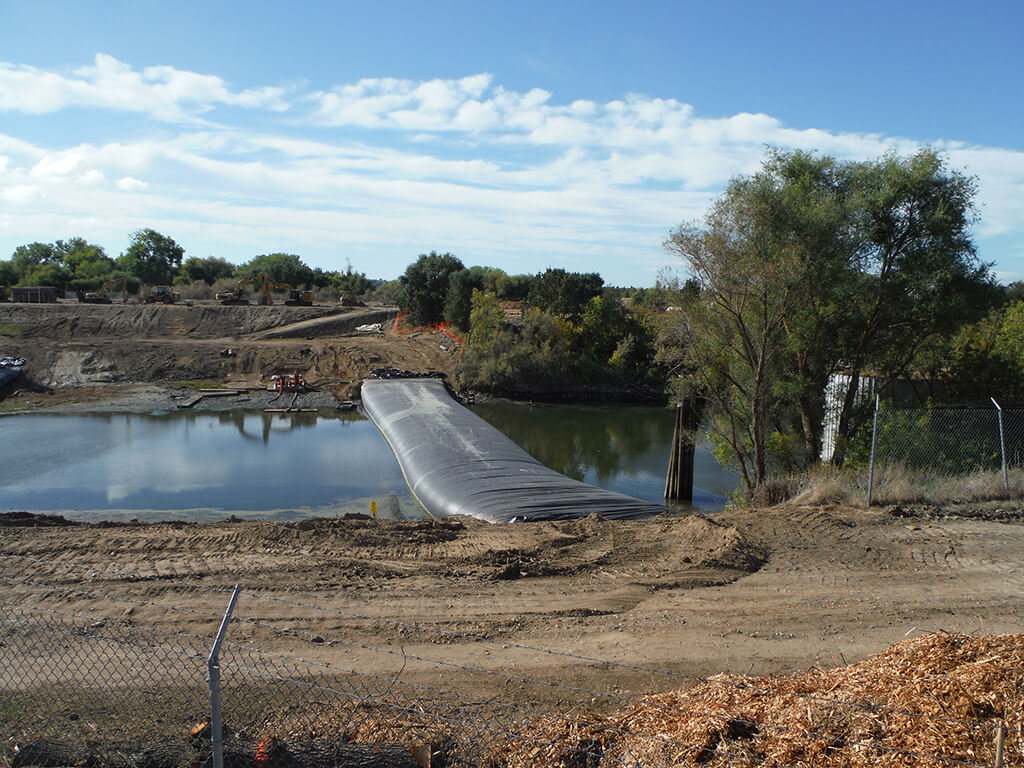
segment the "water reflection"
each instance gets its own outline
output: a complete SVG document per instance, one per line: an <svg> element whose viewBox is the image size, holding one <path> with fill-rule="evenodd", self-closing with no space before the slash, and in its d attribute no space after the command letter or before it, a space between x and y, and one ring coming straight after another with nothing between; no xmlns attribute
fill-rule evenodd
<svg viewBox="0 0 1024 768"><path fill-rule="evenodd" d="M159 510L186 510L188 519L207 519L218 511L244 515L284 518L366 512L370 502L397 493L402 511L420 515L389 448L372 424L357 414L321 409L319 413L272 414L261 411L157 414L32 415L0 417L0 438L5 460L0 463L0 510L76 511L133 510L137 516L154 519Z"/></svg>
<svg viewBox="0 0 1024 768"><path fill-rule="evenodd" d="M310 411L297 411L284 414L268 412L262 412L258 414L261 418L261 437L250 433L252 418L250 412L247 426L247 412L241 411L225 411L217 414L221 424L233 425L241 436L247 440L254 441L269 442L271 432L290 432L301 427L315 427L318 420L318 413ZM352 414L341 414L339 420L343 424L363 418Z"/></svg>
<svg viewBox="0 0 1024 768"><path fill-rule="evenodd" d="M505 402L492 402L472 407L476 413L507 435L534 457L546 465L573 478L625 493L651 502L662 503L670 446L674 428L674 412L668 408L622 405L593 406L573 405L527 405ZM720 506L736 486L736 476L723 470L706 448L699 446L695 458L695 482L694 505L704 507Z"/></svg>
<svg viewBox="0 0 1024 768"><path fill-rule="evenodd" d="M278 519L366 512L372 499L388 506L395 516L419 516L424 513L411 495L389 447L372 424L357 413L320 409L319 413L270 414L261 410L138 414L32 414L0 417L0 510L56 511L80 519L117 518L211 520L230 514ZM493 402L473 409L546 465L568 476L661 504L674 414L669 409L631 406L531 406ZM735 487L735 477L721 470L707 451L697 449L695 504L714 507Z"/></svg>

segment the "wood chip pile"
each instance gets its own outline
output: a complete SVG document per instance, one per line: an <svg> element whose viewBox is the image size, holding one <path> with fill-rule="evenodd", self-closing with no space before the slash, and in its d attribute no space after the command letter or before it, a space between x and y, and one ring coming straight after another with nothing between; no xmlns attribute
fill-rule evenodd
<svg viewBox="0 0 1024 768"><path fill-rule="evenodd" d="M616 766L812 766L816 767L994 765L998 725L1006 723L1004 766L1024 766L1021 695L1024 690L1024 635L972 636L938 633L907 640L864 662L829 670L815 669L797 676L719 676L689 689L650 696L609 715L551 716L535 719L496 763L514 768L602 768Z"/></svg>

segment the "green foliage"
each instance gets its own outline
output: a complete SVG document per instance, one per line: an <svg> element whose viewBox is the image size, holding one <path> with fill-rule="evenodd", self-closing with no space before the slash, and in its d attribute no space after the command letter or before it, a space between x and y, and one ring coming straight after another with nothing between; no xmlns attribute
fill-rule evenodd
<svg viewBox="0 0 1024 768"><path fill-rule="evenodd" d="M987 402L990 397L1007 400L1024 400L1024 300L1017 300L1002 308L992 311L989 316L977 323L967 325L960 329L948 345L942 379L955 399L965 402Z"/></svg>
<svg viewBox="0 0 1024 768"><path fill-rule="evenodd" d="M117 267L137 277L145 284L154 285L171 284L181 265L185 250L171 238L146 227L131 233L131 242L128 248L117 260Z"/></svg>
<svg viewBox="0 0 1024 768"><path fill-rule="evenodd" d="M464 269L463 263L451 253L440 254L431 250L430 254L421 254L415 262L408 266L404 274L399 278L400 288L398 298L399 307L408 313L410 322L417 325L422 325L439 322L443 319L451 275Z"/></svg>
<svg viewBox="0 0 1024 768"><path fill-rule="evenodd" d="M230 277L235 274L235 266L225 259L210 256L206 258L190 257L184 260L175 279L175 284L187 285L196 281L203 281L210 287L219 279Z"/></svg>
<svg viewBox="0 0 1024 768"><path fill-rule="evenodd" d="M248 262L238 266L235 270L235 276L239 278L255 273L265 273L271 283L286 283L296 287L308 287L313 284L314 272L298 255L279 253L258 255Z"/></svg>
<svg viewBox="0 0 1024 768"><path fill-rule="evenodd" d="M20 273L15 265L12 261L0 261L0 286L8 286L13 285L19 281Z"/></svg>
<svg viewBox="0 0 1024 768"><path fill-rule="evenodd" d="M567 317L574 320L582 313L587 303L593 298L600 295L604 280L596 273L575 273L567 272L563 269L549 269L535 277L530 286L527 301L533 306L551 313Z"/></svg>
<svg viewBox="0 0 1024 768"><path fill-rule="evenodd" d="M667 323L671 329L662 357L679 370L681 391L704 394L712 405L715 432L738 464L749 492L766 481L774 455L791 458L791 431L803 432L804 464L816 462L821 442L822 391L831 374L842 371L857 381L864 370L876 375L883 390L907 369L924 342L934 334L948 334L998 296L986 265L978 263L970 237L976 181L948 169L940 155L927 148L906 159L890 153L875 161L845 162L801 152L770 151L758 174L734 179L701 223L683 225L666 240L666 247L682 259L700 291L698 298L680 299L681 312ZM854 386L841 406L838 460L866 413L859 410Z"/></svg>
<svg viewBox="0 0 1024 768"><path fill-rule="evenodd" d="M367 278L365 273L354 271L351 263L346 263L346 272L340 273L336 272L331 274L328 283L331 287L342 293L352 296L361 296L373 289L373 282Z"/></svg>
<svg viewBox="0 0 1024 768"><path fill-rule="evenodd" d="M652 365L652 335L646 323L625 310L620 301L592 297L578 326L563 317L532 307L526 309L518 326L507 323L497 296L478 290L473 291L467 349L460 367L460 382L471 388L503 394L525 394L542 395L547 392L564 391L582 386L620 381L651 381L657 374Z"/></svg>

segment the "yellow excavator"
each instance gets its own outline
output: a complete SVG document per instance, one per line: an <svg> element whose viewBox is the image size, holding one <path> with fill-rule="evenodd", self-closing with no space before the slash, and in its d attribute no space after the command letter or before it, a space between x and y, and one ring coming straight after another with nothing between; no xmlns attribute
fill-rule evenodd
<svg viewBox="0 0 1024 768"><path fill-rule="evenodd" d="M280 283L273 286L273 290L286 292L288 297L283 304L290 306L313 306L316 297L314 292L310 290L303 290L297 289L286 283Z"/></svg>
<svg viewBox="0 0 1024 768"><path fill-rule="evenodd" d="M258 304L263 305L274 303L271 294L271 285L264 273L256 273L240 280L232 290L218 293L214 297L224 305L249 305L250 301L244 295L242 289L251 282L259 281L258 291L259 295Z"/></svg>
<svg viewBox="0 0 1024 768"><path fill-rule="evenodd" d="M77 298L80 303L96 303L109 304L113 303L111 298L105 292L115 286L119 286L118 291L125 294L127 290L127 278L119 278L104 283L96 292L87 292L77 291Z"/></svg>

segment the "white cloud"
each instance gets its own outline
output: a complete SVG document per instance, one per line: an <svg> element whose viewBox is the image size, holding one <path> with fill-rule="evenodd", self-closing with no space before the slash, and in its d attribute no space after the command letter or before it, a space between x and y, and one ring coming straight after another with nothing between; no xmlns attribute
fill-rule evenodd
<svg viewBox="0 0 1024 768"><path fill-rule="evenodd" d="M768 145L820 151L851 159L874 158L891 147L904 154L918 148L913 139L788 126L769 114L743 113L709 119L685 102L633 93L604 103L582 100L558 104L549 91L507 91L487 73L449 80L364 79L310 95L300 102L311 114L284 119L278 129L257 133L235 125L188 125L173 137L163 127L143 139L48 147L0 134L0 171L5 201L26 203L45 195L47 207L23 205L15 216L0 215L5 243L22 231L31 240L48 230L61 237L70 221L81 222L100 241L147 225L192 238L200 252L218 254L218 246L241 249L243 258L278 248L330 259L341 253L402 251L405 263L356 265L382 276L397 274L415 253L433 247L456 251L475 264L495 257L505 267L531 269L528 259L587 269L647 270L651 280L661 257L660 242L671 226L700 216L731 176L756 170ZM160 66L137 70L102 54L93 64L66 76L0 64L0 110L21 99L43 112L78 103L142 112L157 120L189 119L222 105L280 110L282 94L272 88L233 92L220 78ZM1024 237L1024 152L947 142L936 147L947 150L951 166L979 174L983 220L979 234ZM34 101L5 87L16 80L23 89L30 80L42 90Z"/></svg>
<svg viewBox="0 0 1024 768"><path fill-rule="evenodd" d="M15 203L26 203L37 199L43 196L42 192L38 186L21 184L4 189L0 195L5 201Z"/></svg>
<svg viewBox="0 0 1024 768"><path fill-rule="evenodd" d="M143 190L148 188L148 184L141 180L129 176L125 176L117 180L116 184L117 188L123 191L136 191Z"/></svg>
<svg viewBox="0 0 1024 768"><path fill-rule="evenodd" d="M96 55L93 63L64 74L8 63L0 63L0 111L14 111L32 114L45 114L72 107L89 107L147 114L158 121L188 122L220 105L285 111L288 107L283 87L266 87L253 90L233 91L220 77L179 70L170 66L150 66L140 72L111 56L101 53Z"/></svg>

